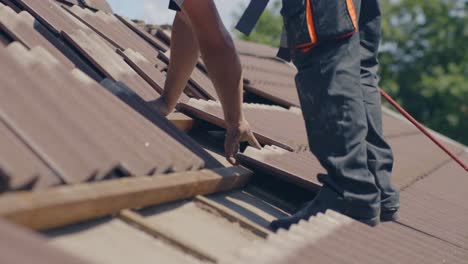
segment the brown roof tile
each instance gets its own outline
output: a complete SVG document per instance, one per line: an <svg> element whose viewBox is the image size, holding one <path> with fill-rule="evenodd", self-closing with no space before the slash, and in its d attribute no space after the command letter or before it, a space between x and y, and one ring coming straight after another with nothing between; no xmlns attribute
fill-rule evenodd
<svg viewBox="0 0 468 264"><path fill-rule="evenodd" d="M136 33L154 47L164 52L168 50L169 46L165 43L155 36L154 36L146 31L129 19L125 17L117 15L115 15L116 17L122 21L122 22Z"/></svg>
<svg viewBox="0 0 468 264"><path fill-rule="evenodd" d="M265 59L249 56L241 56L241 59L244 76L246 81L245 90L260 96L281 105L289 107L292 106L300 106L300 103L294 80L296 71L294 67L286 63L269 59Z"/></svg>
<svg viewBox="0 0 468 264"><path fill-rule="evenodd" d="M67 263L71 264L88 263L73 256L65 253L47 245L46 239L32 232L23 229L0 219L0 233L2 234L0 237L0 254L2 263L17 264L25 263L52 264L60 264Z"/></svg>
<svg viewBox="0 0 468 264"><path fill-rule="evenodd" d="M132 263L189 263L193 264L200 263L197 259L181 251L175 247L136 228L116 218L111 219L106 219L75 225L47 232L46 235L50 238L49 244L55 247L79 256L83 259L93 263L123 264Z"/></svg>
<svg viewBox="0 0 468 264"><path fill-rule="evenodd" d="M56 34L59 35L61 31L71 33L78 29L85 30L90 30L87 27L67 12L61 7L51 0L43 0L39 1L35 0L16 0L20 5L31 13L34 17L40 21Z"/></svg>
<svg viewBox="0 0 468 264"><path fill-rule="evenodd" d="M14 11L18 13L22 10L21 9L17 4L10 0L0 0L0 3L2 3L8 6L14 10Z"/></svg>
<svg viewBox="0 0 468 264"><path fill-rule="evenodd" d="M438 198L457 205L468 210L468 188L468 172L464 171L460 165L454 161L451 162L436 170L423 179L415 183L411 188L425 191ZM468 154L465 154L459 157L466 163L468 163Z"/></svg>
<svg viewBox="0 0 468 264"><path fill-rule="evenodd" d="M402 192L401 197L401 202L400 217L397 221L400 223L450 243L463 248L468 252L468 209L457 204L440 198L425 190L418 188L409 187Z"/></svg>
<svg viewBox="0 0 468 264"><path fill-rule="evenodd" d="M413 229L405 227L395 223L382 224L376 228L372 228L329 210L325 215L321 214L292 227L289 232L281 231L269 237L267 243L263 244L259 243L248 245L230 260L223 263L310 263L312 259L318 263L458 263L465 263L468 258L468 251L452 245Z"/></svg>
<svg viewBox="0 0 468 264"><path fill-rule="evenodd" d="M386 113L388 112L383 112L382 116L383 128L385 137L390 138L398 137L402 136L406 136L415 134L419 134L420 132L416 127L407 121L401 118L404 118L402 117L397 117L392 114Z"/></svg>
<svg viewBox="0 0 468 264"><path fill-rule="evenodd" d="M151 34L155 33L156 37L162 41L166 43L166 45L170 46L171 40L171 31L167 29L158 28L155 30L148 29Z"/></svg>
<svg viewBox="0 0 468 264"><path fill-rule="evenodd" d="M60 111L61 100L57 101L53 98L54 94L47 90L53 82L61 84L63 80L52 81L47 73L50 69L33 64L44 58L35 58L19 45L11 44L8 50L2 51L2 65L8 65L8 68L3 68L1 73L6 81L2 87L1 108L5 122L17 132L46 162L58 172L65 182L76 182L89 180L98 175L105 175L118 165L101 149L94 150L95 142L90 141L83 132L84 127L79 127L68 118L64 112ZM98 168L104 168L105 171L98 171ZM72 142L81 142L77 146ZM90 153L82 156L78 153ZM37 82L38 78L42 82Z"/></svg>
<svg viewBox="0 0 468 264"><path fill-rule="evenodd" d="M158 230L162 230L178 241L186 241L192 245L196 245L197 249L216 259L220 259L234 252L240 247L247 244L252 241L261 239L253 233L249 231L221 216L217 212L206 206L197 202L190 201L186 202L179 202L142 210L139 213L145 217L149 224Z"/></svg>
<svg viewBox="0 0 468 264"><path fill-rule="evenodd" d="M279 218L287 215L284 211L267 202L261 198L251 194L245 190L237 190L232 192L215 194L208 197L211 200L242 215L243 216L265 228L269 228L270 222Z"/></svg>
<svg viewBox="0 0 468 264"><path fill-rule="evenodd" d="M84 5L88 7L93 9L102 11L110 13L113 13L113 11L111 7L106 0L80 0Z"/></svg>
<svg viewBox="0 0 468 264"><path fill-rule="evenodd" d="M138 52L143 55L154 65L157 63L158 50L147 42L130 28L126 26L123 22L113 15L98 11L95 13L87 9L80 8L80 7L76 5L68 9L70 12L91 28L102 37L108 41L113 45L123 51L123 50L131 48L133 50Z"/></svg>
<svg viewBox="0 0 468 264"><path fill-rule="evenodd" d="M398 187L403 188L413 183L417 180L428 175L429 174L450 161L450 157L438 147L423 134L416 134L412 135L388 139L393 150L395 159L395 163L393 171L393 181ZM449 148L456 153L460 153L462 150L461 148L450 144Z"/></svg>
<svg viewBox="0 0 468 264"><path fill-rule="evenodd" d="M149 83L156 89L158 93L162 93L163 91L166 78L164 74L154 65L149 62L143 55L131 49L127 49L124 51L118 51L124 58L127 63L137 72Z"/></svg>
<svg viewBox="0 0 468 264"><path fill-rule="evenodd" d="M125 62L123 58L118 55L103 39L94 33L86 33L80 30L79 30L72 34L64 33L65 37L85 56L107 77L113 80L123 82L140 96L147 101L151 101L160 97L156 90L160 88L160 87L153 88Z"/></svg>
<svg viewBox="0 0 468 264"><path fill-rule="evenodd" d="M82 70L95 80L99 80L101 77L77 54L37 20L32 17L27 11L23 11L19 14L12 13L12 10L8 8L0 8L2 14L0 17L0 26L4 28L9 36L14 40L20 41L24 45L29 48L40 46L44 48L69 69L76 67L80 68Z"/></svg>
<svg viewBox="0 0 468 264"><path fill-rule="evenodd" d="M0 121L0 169L7 177L4 187L0 189L9 190L24 190L34 188L38 188L60 184L61 181L49 167L36 155L32 152L30 148L21 141L5 124Z"/></svg>
<svg viewBox="0 0 468 264"><path fill-rule="evenodd" d="M124 102L130 106L142 116L169 135L185 147L202 159L205 163L205 168L218 168L225 167L209 154L194 140L176 127L165 118L155 113L147 103L124 84L119 82L115 82L108 79L101 81L101 85Z"/></svg>
<svg viewBox="0 0 468 264"><path fill-rule="evenodd" d="M56 58L65 66L69 69L71 69L75 67L73 63L66 57L43 36L38 32L44 32L45 28L28 13L24 11L18 14L8 7L2 7L0 3L0 26L4 28L9 33L11 37L20 42L29 48L40 46L44 48Z"/></svg>
<svg viewBox="0 0 468 264"><path fill-rule="evenodd" d="M276 74L274 75L284 77L291 79L294 84L294 78L297 72L296 68L292 65L278 60L261 58L252 56L240 55L241 64L242 64L244 71L261 72L266 72Z"/></svg>
<svg viewBox="0 0 468 264"><path fill-rule="evenodd" d="M262 144L269 145L275 145L290 150L303 150L308 148L307 137L303 119L298 111L291 111L280 107L255 104L244 104L243 108L246 118L249 122L255 135ZM221 127L225 126L222 110L219 103L212 101L208 101L192 99L186 103L179 104L180 109L187 114L214 124ZM288 128L286 131L284 127Z"/></svg>
<svg viewBox="0 0 468 264"><path fill-rule="evenodd" d="M256 169L268 173L268 174L296 184L316 192L320 188L321 184L317 179L317 174L326 172L312 153L308 151L300 152L290 152L280 148L268 146L260 150L249 147L243 153L238 155L238 160L245 166L255 170Z"/></svg>
<svg viewBox="0 0 468 264"><path fill-rule="evenodd" d="M2 87L5 96L0 107L6 120L45 161L58 172L65 182L72 183L107 176L116 169L123 169L134 175L143 175L155 172L181 171L201 168L205 164L202 160L125 105L82 74L72 75L54 64L52 58L48 57L44 50L33 49L31 55L19 46L13 45L8 50L10 55L2 54L2 61L10 68L1 72L9 76L8 82ZM23 64L19 66L17 59L21 59ZM23 89L13 89L17 85ZM21 75L13 74L20 71ZM53 75L46 74L54 71Z"/></svg>
<svg viewBox="0 0 468 264"><path fill-rule="evenodd" d="M189 83L192 86L202 93L203 96L202 99L219 100L216 90L212 82L208 76L199 68L200 62L197 67L193 71L190 78ZM170 50L164 52L160 52L159 57L168 64L169 62L170 54Z"/></svg>
<svg viewBox="0 0 468 264"><path fill-rule="evenodd" d="M259 57L268 58L275 58L277 53L277 49L266 45L240 40L236 40L235 43L236 48L239 53L242 54Z"/></svg>

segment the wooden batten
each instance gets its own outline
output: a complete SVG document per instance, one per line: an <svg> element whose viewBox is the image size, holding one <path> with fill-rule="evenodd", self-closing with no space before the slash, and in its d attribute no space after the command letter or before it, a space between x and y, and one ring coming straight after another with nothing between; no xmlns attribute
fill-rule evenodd
<svg viewBox="0 0 468 264"><path fill-rule="evenodd" d="M241 166L212 170L206 170L149 177L137 177L60 187L38 191L7 194L0 196L0 216L17 224L38 230L44 230L81 222L117 213L124 209L141 208L194 197L198 195L202 195L231 190L242 187L247 183L253 173Z"/></svg>
<svg viewBox="0 0 468 264"><path fill-rule="evenodd" d="M173 112L167 116L167 119L178 128L184 131L188 131L191 130L194 124L194 120L186 115L182 113L178 112Z"/></svg>

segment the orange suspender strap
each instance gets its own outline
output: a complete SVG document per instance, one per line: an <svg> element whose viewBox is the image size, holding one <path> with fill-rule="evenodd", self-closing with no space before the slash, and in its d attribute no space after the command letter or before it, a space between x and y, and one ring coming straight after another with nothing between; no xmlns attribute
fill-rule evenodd
<svg viewBox="0 0 468 264"><path fill-rule="evenodd" d="M309 0L306 0L306 14L308 30L310 35L312 45L316 43L317 42L317 38L316 31L313 19L313 14L311 5Z"/></svg>
<svg viewBox="0 0 468 264"><path fill-rule="evenodd" d="M348 11L355 29L356 31L358 28L358 22L357 15L355 7L353 0L346 0L347 6Z"/></svg>

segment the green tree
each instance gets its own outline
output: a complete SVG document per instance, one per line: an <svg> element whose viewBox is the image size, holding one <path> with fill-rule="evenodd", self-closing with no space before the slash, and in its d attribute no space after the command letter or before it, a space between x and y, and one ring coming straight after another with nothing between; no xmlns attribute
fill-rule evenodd
<svg viewBox="0 0 468 264"><path fill-rule="evenodd" d="M382 0L383 30L382 48L380 56L381 66L381 85L405 108L421 122L429 127L463 143L468 145L468 0ZM250 37L238 35L243 39L275 46L279 43L279 38L282 27L282 19L279 13L280 1L276 2L261 18L258 25Z"/></svg>
<svg viewBox="0 0 468 264"><path fill-rule="evenodd" d="M260 43L268 45L275 47L279 47L282 30L283 21L281 16L279 12L281 7L281 0L276 0L269 7L262 15L255 28L251 34L247 36L237 31L237 37L244 40L249 41ZM234 15L239 18L243 14L241 13L245 10L245 6L242 6Z"/></svg>
<svg viewBox="0 0 468 264"><path fill-rule="evenodd" d="M411 113L424 124L446 135L462 142L468 145L468 48L468 0L407 0L395 1L387 0L382 2L383 16L383 46L381 55L382 75L382 85L387 90Z"/></svg>

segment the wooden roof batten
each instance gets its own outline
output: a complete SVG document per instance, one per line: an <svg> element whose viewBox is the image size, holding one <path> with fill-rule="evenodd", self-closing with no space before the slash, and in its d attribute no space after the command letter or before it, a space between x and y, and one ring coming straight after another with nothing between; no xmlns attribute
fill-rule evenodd
<svg viewBox="0 0 468 264"><path fill-rule="evenodd" d="M253 173L245 168L237 166L235 167L179 173L161 176L125 178L94 183L80 184L49 189L33 192L21 192L6 194L0 197L0 217L22 226L37 230L44 230L64 226L98 218L117 213L125 209L141 208L204 195L232 190L246 185Z"/></svg>

